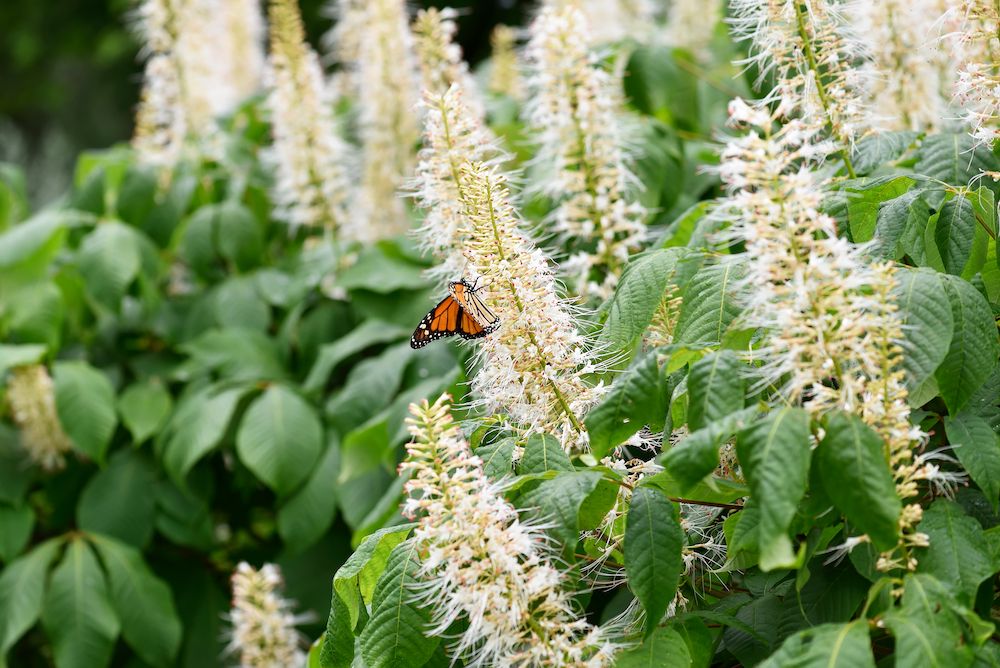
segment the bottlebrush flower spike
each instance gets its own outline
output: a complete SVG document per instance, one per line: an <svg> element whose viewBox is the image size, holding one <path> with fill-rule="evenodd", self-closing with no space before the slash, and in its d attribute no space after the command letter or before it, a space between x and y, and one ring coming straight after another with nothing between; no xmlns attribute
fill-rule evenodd
<svg viewBox="0 0 1000 668"><path fill-rule="evenodd" d="M949 18L959 26L954 36L955 44L953 60L959 62L955 92L956 101L962 109L962 119L971 129L971 134L977 145L993 146L1000 135L1000 77L996 71L996 43L1000 22L1000 8L994 2L983 0L962 0L952 11Z"/></svg>
<svg viewBox="0 0 1000 668"><path fill-rule="evenodd" d="M432 404L410 405L412 417L407 419L412 439L400 471L411 476L404 487L408 495L403 514L420 522L412 537L421 550L419 601L433 611L431 634L442 635L460 618L468 624L449 651L470 666L566 666L595 667L609 665L615 648L598 628L579 615L567 590L566 578L552 563L554 557L547 545L547 538L539 527L520 521L517 510L505 500L499 487L486 479L480 458L474 456L450 415L447 394Z"/></svg>
<svg viewBox="0 0 1000 668"><path fill-rule="evenodd" d="M490 37L491 51L490 73L488 87L489 91L497 94L506 95L517 100L521 99L523 92L523 86L517 52L517 31L509 26L501 24L495 27Z"/></svg>
<svg viewBox="0 0 1000 668"><path fill-rule="evenodd" d="M317 55L307 43L296 0L272 0L270 7L270 53L267 76L269 93L267 105L270 113L274 141L270 156L275 166L276 184L274 195L276 217L287 222L293 227L303 226L321 228L352 238L360 237L361 231L351 227L348 209L350 188L346 166L351 163L350 149L339 137L332 115L332 101L329 97Z"/></svg>
<svg viewBox="0 0 1000 668"><path fill-rule="evenodd" d="M505 412L514 427L526 433L543 430L555 435L568 452L585 452L590 441L582 421L585 413L602 398L603 386L591 386L584 377L602 370L595 361L595 352L578 331L574 316L557 295L555 279L546 257L524 233L512 204L505 178L494 166L469 162L461 168L462 197L469 229L464 251L470 274L482 278L487 301L502 321L498 331L482 340L476 351L479 368L471 384L479 402L492 413Z"/></svg>
<svg viewBox="0 0 1000 668"><path fill-rule="evenodd" d="M435 278L446 281L462 275L465 263L463 251L469 227L465 219L462 165L473 161L491 162L504 157L477 111L468 106L465 88L454 83L442 93L425 90L423 103L424 145L419 154L412 190L418 205L426 211L426 216L417 234L421 244L438 262L430 272Z"/></svg>
<svg viewBox="0 0 1000 668"><path fill-rule="evenodd" d="M881 0L877 2L851 2L844 9L871 60L866 66L871 72L866 78L869 82L867 107L877 111L880 126L884 129L926 131L942 127L949 115L949 102L952 92L954 67L946 50L941 43L941 0Z"/></svg>
<svg viewBox="0 0 1000 668"><path fill-rule="evenodd" d="M775 88L764 98L767 103L778 101L778 111L785 116L796 114L804 121L821 127L828 126L831 135L837 139L842 150L848 151L866 125L862 71L852 66L855 60L863 55L861 44L849 33L847 24L836 5L828 0L732 0L733 16L730 20L734 37L751 41L751 56L742 63L755 65L760 73L758 84L771 72L776 78Z"/></svg>
<svg viewBox="0 0 1000 668"><path fill-rule="evenodd" d="M144 55L147 57L132 143L141 161L157 167L170 168L179 161L188 130L188 120L185 113L181 75L175 53L176 12L173 0L147 0L138 6L135 16L135 29L144 45Z"/></svg>
<svg viewBox="0 0 1000 668"><path fill-rule="evenodd" d="M55 471L64 467L66 454L71 450L71 444L60 423L56 408L53 381L43 365L29 365L15 368L10 374L7 386L7 399L13 420L21 431L21 442L31 459L45 471Z"/></svg>
<svg viewBox="0 0 1000 668"><path fill-rule="evenodd" d="M419 73L404 0L340 0L337 12L341 26L333 30L333 37L343 42L333 46L350 73L349 89L357 102L359 131L362 147L361 185L358 201L358 217L369 237L383 237L403 233L409 228L409 218L399 193L400 187L412 176L419 133L418 118L415 111L419 102Z"/></svg>
<svg viewBox="0 0 1000 668"><path fill-rule="evenodd" d="M598 1L588 0L545 0L543 10L562 10L568 8L574 8L583 13L590 28L586 33L586 37L591 45L604 44L629 39L644 40L651 31L657 11L656 3L649 0L602 0Z"/></svg>
<svg viewBox="0 0 1000 668"><path fill-rule="evenodd" d="M701 57L706 56L716 28L722 18L722 2L718 0L674 0L669 5L664 36L667 44L686 49Z"/></svg>
<svg viewBox="0 0 1000 668"><path fill-rule="evenodd" d="M467 104L479 118L484 117L485 111L478 97L478 89L469 72L467 63L463 60L460 46L453 41L457 32L457 12L449 7L442 10L431 8L419 11L413 25L416 49L421 69L423 90L442 95L453 85L461 86Z"/></svg>
<svg viewBox="0 0 1000 668"><path fill-rule="evenodd" d="M632 198L635 188L626 165L627 159L619 132L621 103L615 79L591 61L587 45L588 27L584 15L573 6L558 10L544 9L532 25L527 57L530 64L530 94L526 109L527 120L537 133L539 146L536 162L542 170L549 169L538 189L558 203L553 216L553 230L569 242L572 257L565 263L579 296L607 299L613 291L629 253L639 247L645 232L643 221L645 210Z"/></svg>
<svg viewBox="0 0 1000 668"><path fill-rule="evenodd" d="M265 62L264 45L265 32L260 0L220 0L221 4L219 8L221 31L220 36L224 39L223 46L229 55L226 60L228 68L227 78L233 93L232 106L259 91L264 81Z"/></svg>
<svg viewBox="0 0 1000 668"><path fill-rule="evenodd" d="M238 654L240 668L284 668L304 665L305 657L300 648L301 638L295 627L300 620L292 612L293 604L281 596L280 591L283 586L283 581L278 567L272 564L264 564L259 570L242 561L232 574L232 608L228 616L232 626L230 641L226 651Z"/></svg>

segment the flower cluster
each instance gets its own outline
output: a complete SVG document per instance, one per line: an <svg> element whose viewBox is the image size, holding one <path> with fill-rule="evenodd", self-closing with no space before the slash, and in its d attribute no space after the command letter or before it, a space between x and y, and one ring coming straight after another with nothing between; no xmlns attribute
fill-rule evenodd
<svg viewBox="0 0 1000 668"><path fill-rule="evenodd" d="M616 42L626 39L644 39L652 28L657 11L657 4L651 0L602 0L598 2L590 0L545 0L543 7L547 10L562 10L568 8L573 8L584 13L586 22L592 27L584 34L589 43L595 45Z"/></svg>
<svg viewBox="0 0 1000 668"><path fill-rule="evenodd" d="M348 88L356 101L358 110L358 129L362 152L361 182L358 203L358 217L366 222L365 231L370 239L403 233L410 227L407 212L398 191L412 172L415 161L415 150L419 137L418 119L414 112L419 101L419 70L404 0L341 0L338 13L339 27L333 32L338 56L349 72Z"/></svg>
<svg viewBox="0 0 1000 668"><path fill-rule="evenodd" d="M454 280L462 275L465 262L463 254L464 240L468 231L462 199L464 195L461 167L467 161L494 161L502 156L480 115L467 104L465 88L453 84L443 92L425 91L423 103L424 144L419 154L415 178L412 189L418 205L427 212L418 234L421 245L439 261L429 273L442 280Z"/></svg>
<svg viewBox="0 0 1000 668"><path fill-rule="evenodd" d="M454 84L462 88L466 101L477 117L484 117L485 111L481 102L478 98L478 90L463 59L460 46L453 41L457 31L457 12L449 8L442 10L433 8L419 11L413 26L416 49L421 69L423 91L442 94Z"/></svg>
<svg viewBox="0 0 1000 668"><path fill-rule="evenodd" d="M964 0L959 3L960 16L953 19L959 24L959 30L955 37L955 50L954 59L959 63L955 91L956 100L963 109L963 120L972 130L971 134L977 144L992 147L1000 135L1000 75L997 71L996 54L1000 48L1000 9L995 2L984 0Z"/></svg>
<svg viewBox="0 0 1000 668"><path fill-rule="evenodd" d="M699 56L705 56L714 33L722 17L722 2L715 0L673 0L669 5L666 22L665 39L668 44L687 49Z"/></svg>
<svg viewBox="0 0 1000 668"><path fill-rule="evenodd" d="M863 54L860 43L847 32L847 25L836 4L827 0L733 0L732 5L734 17L730 19L735 37L751 41L751 56L742 63L756 67L760 74L758 84L773 72L776 83L775 88L766 95L765 102L776 102L778 111L783 116L797 115L803 122L820 127L828 127L832 136L839 140L842 151L849 148L865 126L865 114L862 71L852 66L853 61Z"/></svg>
<svg viewBox="0 0 1000 668"><path fill-rule="evenodd" d="M495 27L490 37L491 53L490 75L488 86L489 91L499 94L507 95L515 99L521 99L523 92L523 87L516 48L517 42L517 31L509 26L501 24Z"/></svg>
<svg viewBox="0 0 1000 668"><path fill-rule="evenodd" d="M941 127L949 115L949 103L954 68L939 40L941 0L881 0L877 2L857 2L849 4L846 10L853 26L871 59L867 106L878 112L880 126L886 129L924 131Z"/></svg>
<svg viewBox="0 0 1000 668"><path fill-rule="evenodd" d="M484 339L476 352L480 367L472 383L473 390L490 412L504 411L515 427L525 433L542 430L555 435L568 452L587 451L589 439L581 417L602 397L604 386L591 386L584 377L599 371L593 350L579 332L573 314L558 297L554 276L546 257L525 234L511 202L506 180L496 167L474 161L461 166L462 197L468 228L464 251L472 275L484 278L486 299L503 323L498 332Z"/></svg>
<svg viewBox="0 0 1000 668"><path fill-rule="evenodd" d="M407 420L412 439L400 472L411 476L404 488L409 495L403 513L420 521L413 537L421 552L419 600L433 611L431 634L442 635L460 618L468 622L450 651L471 666L499 665L520 667L551 666L608 666L615 648L599 629L578 615L562 574L552 563L543 530L520 520L517 510L505 500L499 488L485 477L481 460L473 455L450 415L447 394L429 406L427 401L410 407L413 417Z"/></svg>
<svg viewBox="0 0 1000 668"><path fill-rule="evenodd" d="M543 175L539 189L558 203L553 215L553 230L569 241L573 253L566 265L578 295L608 298L613 291L630 251L637 249L644 235L644 210L635 200L620 129L618 85L614 78L591 61L587 41L588 27L584 14L573 6L558 10L544 10L533 23L527 53L531 73L529 83L531 93L526 110L527 120L537 133L539 146L536 163Z"/></svg>
<svg viewBox="0 0 1000 668"><path fill-rule="evenodd" d="M57 414L52 379L43 365L29 365L15 368L10 374L7 386L7 400L10 406L12 418L21 431L21 441L31 460L47 471L54 471L62 468L65 463L64 455L71 450L71 443L63 429Z"/></svg>
<svg viewBox="0 0 1000 668"><path fill-rule="evenodd" d="M276 174L274 197L277 217L294 227L303 226L320 228L357 237L357 231L349 229L348 205L350 189L346 164L350 162L350 150L338 135L332 114L332 101L328 95L318 57L306 42L301 18L295 0L273 0L269 11L271 44L267 78L269 92L268 103L274 139L271 154Z"/></svg>
<svg viewBox="0 0 1000 668"><path fill-rule="evenodd" d="M227 650L238 654L240 668L286 668L303 665L305 656L300 649L300 636L295 627L299 620L292 612L293 604L280 595L283 582L279 569L274 564L266 564L258 570L242 561L232 575L232 608L229 614L229 620L232 624L231 637Z"/></svg>

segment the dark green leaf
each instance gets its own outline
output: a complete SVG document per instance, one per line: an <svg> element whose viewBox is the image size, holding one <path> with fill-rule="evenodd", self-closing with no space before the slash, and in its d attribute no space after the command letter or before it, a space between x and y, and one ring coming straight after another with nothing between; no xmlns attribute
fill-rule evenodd
<svg viewBox="0 0 1000 668"><path fill-rule="evenodd" d="M745 384L743 374L745 368L734 351L723 350L710 353L693 364L688 375L688 426L691 431L699 430L743 408Z"/></svg>
<svg viewBox="0 0 1000 668"><path fill-rule="evenodd" d="M683 303L674 335L674 343L682 345L695 344L719 344L729 326L741 310L737 303L736 285L746 271L741 265L731 261L703 266L687 285L683 294Z"/></svg>
<svg viewBox="0 0 1000 668"><path fill-rule="evenodd" d="M81 245L78 257L79 270L84 279L87 291L98 301L111 310L116 311L127 288L139 273L141 259L139 246L134 230L120 223L109 221L97 225L93 232L86 237Z"/></svg>
<svg viewBox="0 0 1000 668"><path fill-rule="evenodd" d="M992 312L986 299L969 283L960 278L948 276L943 278L945 290L951 304L954 332L947 354L935 373L941 395L952 415L958 413L989 376L995 366L1000 355L1000 344Z"/></svg>
<svg viewBox="0 0 1000 668"><path fill-rule="evenodd" d="M819 468L825 491L852 524L868 535L879 550L889 550L897 544L899 535L898 523L902 505L895 491L895 483L885 458L883 439L856 416L842 411L828 413L824 421L825 434L815 452L815 463Z"/></svg>
<svg viewBox="0 0 1000 668"><path fill-rule="evenodd" d="M598 460L647 425L653 430L662 429L669 402L666 381L658 366L656 354L650 353L638 361L614 382L602 403L590 410L585 419L590 439L591 451Z"/></svg>
<svg viewBox="0 0 1000 668"><path fill-rule="evenodd" d="M341 599L348 613L348 627L354 630L361 615L363 604L371 602L377 581L381 577L393 549L407 538L414 525L410 524L381 529L368 536L351 556L340 568L334 576L334 596Z"/></svg>
<svg viewBox="0 0 1000 668"><path fill-rule="evenodd" d="M944 280L937 272L927 269L902 270L898 273L899 281L894 293L899 309L904 337L902 344L904 354L903 359L907 388L911 394L915 393L935 372L947 355L952 341L953 329L952 308L943 284Z"/></svg>
<svg viewBox="0 0 1000 668"><path fill-rule="evenodd" d="M882 203L892 200L904 194L913 184L913 179L907 176L900 176L892 178L880 178L869 181L863 180L863 185L849 190L848 203L848 215L851 234L851 238L858 243L866 242L872 239L876 229L877 219Z"/></svg>
<svg viewBox="0 0 1000 668"><path fill-rule="evenodd" d="M857 142L852 158L853 165L856 173L863 176L872 172L901 156L919 137L919 133L908 131L898 131L896 132L881 132L871 133Z"/></svg>
<svg viewBox="0 0 1000 668"><path fill-rule="evenodd" d="M0 561L9 562L24 549L28 542L35 525L35 513L31 506L26 505L15 507L0 504Z"/></svg>
<svg viewBox="0 0 1000 668"><path fill-rule="evenodd" d="M117 422L116 405L114 389L104 374L82 361L57 362L53 369L56 404L60 422L76 448L98 462L102 462Z"/></svg>
<svg viewBox="0 0 1000 668"><path fill-rule="evenodd" d="M492 480L498 480L513 474L513 455L518 440L512 437L507 437L485 446L480 447L475 450L475 454L482 460L485 474Z"/></svg>
<svg viewBox="0 0 1000 668"><path fill-rule="evenodd" d="M962 465L982 491L996 512L1000 503L1000 438L985 419L969 412L964 411L955 416L944 417L945 430L952 448Z"/></svg>
<svg viewBox="0 0 1000 668"><path fill-rule="evenodd" d="M248 388L219 389L210 387L187 398L179 404L164 433L166 440L162 456L165 468L177 482L181 482L193 466L203 457L216 447L225 434L237 405Z"/></svg>
<svg viewBox="0 0 1000 668"><path fill-rule="evenodd" d="M173 402L169 392L158 379L146 379L135 382L124 390L118 399L118 410L124 424L132 434L135 445L143 442L161 429L166 422L172 409Z"/></svg>
<svg viewBox="0 0 1000 668"><path fill-rule="evenodd" d="M62 543L62 539L51 539L36 547L31 551L7 565L0 574L0 665L5 665L5 655L24 633L36 623L42 611L47 582L48 570Z"/></svg>
<svg viewBox="0 0 1000 668"><path fill-rule="evenodd" d="M284 503L279 510L277 520L278 530L290 551L299 551L314 543L325 534L333 522L337 500L337 487L331 484L337 478L339 467L339 444L335 441L331 441L303 487Z"/></svg>
<svg viewBox="0 0 1000 668"><path fill-rule="evenodd" d="M649 486L639 486L634 490L627 515L624 542L624 560L630 588L642 604L646 614L646 638L652 634L676 594L682 567L681 551L685 540L674 505L657 489Z"/></svg>
<svg viewBox="0 0 1000 668"><path fill-rule="evenodd" d="M558 440L549 434L543 434L531 435L524 447L524 451L518 467L521 474L535 473L543 473L547 471L573 471L574 467Z"/></svg>
<svg viewBox="0 0 1000 668"><path fill-rule="evenodd" d="M955 601L942 583L929 574L906 575L901 608L892 610L886 616L885 620L896 639L896 666L925 666L933 668L952 668L971 665L974 650L965 643L960 618L954 613Z"/></svg>
<svg viewBox="0 0 1000 668"><path fill-rule="evenodd" d="M151 491L155 486L157 476L155 471L142 454L128 450L115 452L109 463L108 467L89 480L80 498L77 508L77 522L80 528L86 531L106 534L137 548L144 548L152 536L155 517L155 498Z"/></svg>
<svg viewBox="0 0 1000 668"><path fill-rule="evenodd" d="M882 203L878 210L875 234L875 254L880 258L897 260L906 253L902 241L905 234L918 231L922 234L931 216L930 207L920 190L912 190Z"/></svg>
<svg viewBox="0 0 1000 668"><path fill-rule="evenodd" d="M916 154L917 162L914 168L915 172L944 182L953 186L966 186L972 178L984 171L996 171L1000 166L996 157L984 146L975 147L975 142L969 135L964 134L930 134L922 142Z"/></svg>
<svg viewBox="0 0 1000 668"><path fill-rule="evenodd" d="M966 197L959 195L945 203L937 220L934 235L935 241L946 270L951 274L960 275L971 255L975 229L977 225L972 205Z"/></svg>
<svg viewBox="0 0 1000 668"><path fill-rule="evenodd" d="M759 668L811 668L815 666L823 666L829 668L874 668L875 664L870 646L866 620L859 620L848 624L824 624L801 631L785 640L777 651L761 664Z"/></svg>
<svg viewBox="0 0 1000 668"><path fill-rule="evenodd" d="M550 532L557 538L566 550L571 550L575 545L581 523L579 517L584 503L589 496L597 491L602 477L598 471L563 472L554 478L544 481L535 488L519 497L516 501L518 507L529 511L532 516L537 517L551 524Z"/></svg>
<svg viewBox="0 0 1000 668"><path fill-rule="evenodd" d="M959 601L969 604L973 602L980 583L993 574L992 552L979 523L965 514L960 505L946 499L938 499L924 513L917 530L928 535L930 545L917 555L919 572L933 575L944 584L950 587Z"/></svg>
<svg viewBox="0 0 1000 668"><path fill-rule="evenodd" d="M690 650L684 639L677 630L670 627L655 628L653 633L647 637L640 646L620 652L616 655L614 664L616 668L686 668L693 665Z"/></svg>
<svg viewBox="0 0 1000 668"><path fill-rule="evenodd" d="M330 375L343 360L373 345L399 340L409 335L409 331L394 325L380 321L369 320L343 337L332 343L326 344L322 347L316 361L303 385L303 391L311 392L324 388Z"/></svg>
<svg viewBox="0 0 1000 668"><path fill-rule="evenodd" d="M739 430L744 429L757 413L756 408L747 408L730 414L721 419L711 422L704 427L692 433L666 451L662 457L663 464L680 485L683 492L687 493L715 469L719 463L719 447Z"/></svg>
<svg viewBox="0 0 1000 668"><path fill-rule="evenodd" d="M284 378L286 373L283 363L274 341L261 332L245 329L223 329L209 331L180 348L192 357L191 364L198 369L207 368L217 371L230 380L274 380Z"/></svg>

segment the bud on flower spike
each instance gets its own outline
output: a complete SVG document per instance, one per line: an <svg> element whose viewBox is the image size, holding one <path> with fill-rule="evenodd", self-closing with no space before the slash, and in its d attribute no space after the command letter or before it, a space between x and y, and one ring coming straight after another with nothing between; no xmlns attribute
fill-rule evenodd
<svg viewBox="0 0 1000 668"><path fill-rule="evenodd" d="M292 603L282 598L279 592L283 584L280 572L274 564L266 564L258 570L242 561L232 575L232 607L228 619L232 623L231 636L227 651L238 654L240 668L293 668L304 665L305 656L299 647L300 637L294 626L300 621L292 612Z"/></svg>

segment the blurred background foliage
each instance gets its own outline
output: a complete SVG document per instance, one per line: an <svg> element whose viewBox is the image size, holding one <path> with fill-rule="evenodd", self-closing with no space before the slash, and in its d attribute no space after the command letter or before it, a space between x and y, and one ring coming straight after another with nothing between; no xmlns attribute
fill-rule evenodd
<svg viewBox="0 0 1000 668"><path fill-rule="evenodd" d="M138 58L139 42L129 27L133 0L59 0L53 3L31 0L8 0L0 4L0 22L5 36L0 42L0 85L5 92L0 98L0 161L13 163L25 169L30 200L36 207L55 198L68 187L75 158L81 150L107 147L130 137L142 72ZM489 55L489 33L498 22L519 26L532 3L521 0L463 0L430 2L410 2L415 7L448 6L461 10L458 38L466 58L474 65ZM301 7L311 43L318 47L322 35L332 26L326 12L327 0L302 0Z"/></svg>

